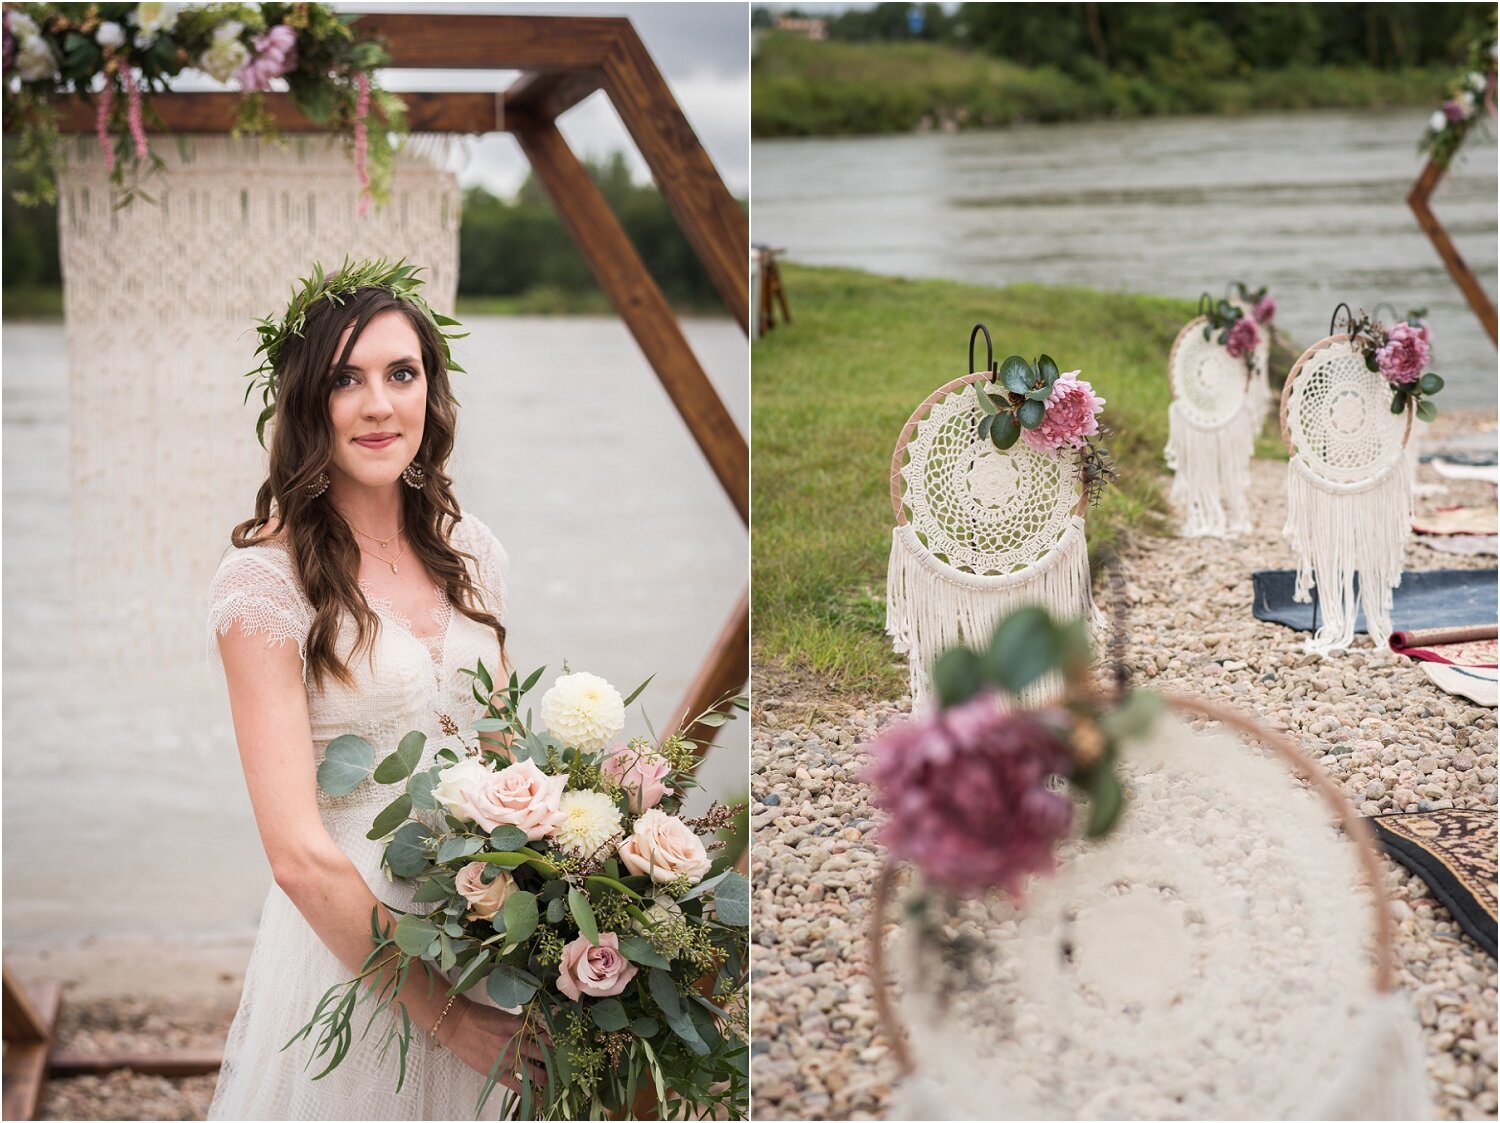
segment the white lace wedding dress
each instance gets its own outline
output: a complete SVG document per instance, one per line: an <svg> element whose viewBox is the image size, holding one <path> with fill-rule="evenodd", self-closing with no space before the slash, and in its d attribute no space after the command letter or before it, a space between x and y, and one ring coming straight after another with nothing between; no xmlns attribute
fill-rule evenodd
<svg viewBox="0 0 1500 1123"><path fill-rule="evenodd" d="M484 1079L414 1025L404 1087L397 1093L397 1051L393 1045L383 1062L378 1058L379 1024L361 1041L370 1003L356 1009L354 1042L340 1067L315 1082L322 1065L312 1057L312 1036L283 1051L327 990L352 974L327 948L284 893L273 885L268 895L208 1118L251 1120L444 1120L473 1118ZM468 677L457 673L482 659L491 670L500 664L495 633L455 610L443 598L431 624L437 634L423 639L385 602L369 599L382 624L371 662L362 657L351 662L352 686L330 681L307 692L315 756L319 761L331 739L350 732L366 738L382 760L411 729L427 734L421 769L431 765L435 751L457 740L440 733L439 715L450 715L466 734L477 709ZM296 580L288 552L277 545L228 550L213 580L208 624L211 658L218 664L217 637L237 623L273 644L295 642L303 655L313 611ZM367 780L345 797L317 796L323 824L381 901L402 911L412 908L411 891L381 869L382 845L365 838L374 817L399 791ZM453 546L478 560L470 569L486 608L504 621L503 549L485 525L466 516L453 531ZM352 645L353 624L346 623L339 650Z"/></svg>

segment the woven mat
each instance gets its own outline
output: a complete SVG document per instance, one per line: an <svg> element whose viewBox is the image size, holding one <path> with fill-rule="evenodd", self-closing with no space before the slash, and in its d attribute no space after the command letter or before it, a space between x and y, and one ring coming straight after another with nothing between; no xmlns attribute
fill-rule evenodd
<svg viewBox="0 0 1500 1123"><path fill-rule="evenodd" d="M1497 615L1496 569L1407 571L1393 594L1392 623L1397 630L1460 626L1495 622ZM1283 625L1299 631L1311 631L1313 622L1313 605L1293 601L1295 574L1290 570L1266 570L1253 572L1253 614L1258 619ZM1362 608L1357 619L1356 632L1367 631Z"/></svg>
<svg viewBox="0 0 1500 1123"><path fill-rule="evenodd" d="M1497 816L1496 811L1454 808L1427 812L1396 813L1371 818L1382 846L1394 860L1421 878L1435 896L1453 915L1461 929L1493 957L1497 949L1496 851L1497 843Z"/></svg>

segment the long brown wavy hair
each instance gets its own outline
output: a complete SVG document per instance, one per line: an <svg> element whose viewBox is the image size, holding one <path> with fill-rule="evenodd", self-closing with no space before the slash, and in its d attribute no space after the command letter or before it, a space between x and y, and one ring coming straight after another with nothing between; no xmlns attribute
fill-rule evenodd
<svg viewBox="0 0 1500 1123"><path fill-rule="evenodd" d="M306 643L306 660L313 684L321 686L327 676L352 686L349 664L363 651L371 658L380 623L358 584L360 551L353 531L326 497L310 498L307 488L330 466L334 439L329 403L338 371L346 364L358 338L372 318L393 309L403 315L418 337L427 389L424 432L414 464L424 472L425 486L419 490L403 487L405 524L410 550L445 591L453 609L494 630L503 650L506 631L497 618L484 610L464 561L475 559L451 545L451 532L461 517L446 468L453 446L456 424L455 403L437 329L416 306L379 287L363 287L340 303L320 299L308 313L301 336L289 335L279 353L276 374L278 388L267 478L257 492L254 516L235 527L230 540L239 549L279 539L289 551L296 575L315 612ZM354 620L357 638L346 662L338 656L336 642L342 617ZM354 325L337 363L333 358L342 332Z"/></svg>

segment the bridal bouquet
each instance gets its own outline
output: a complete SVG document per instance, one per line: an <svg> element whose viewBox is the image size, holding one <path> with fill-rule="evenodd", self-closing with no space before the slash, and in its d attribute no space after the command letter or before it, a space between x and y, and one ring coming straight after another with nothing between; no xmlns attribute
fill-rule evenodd
<svg viewBox="0 0 1500 1123"><path fill-rule="evenodd" d="M438 751L434 766L418 772L426 738L413 731L377 766L373 746L352 735L331 742L317 775L324 792L344 795L368 777L400 792L374 820L368 837L386 841L383 861L392 876L414 887L414 907L389 926L372 916L373 950L360 976L330 990L294 1041L316 1033L315 1056L336 1068L352 1045L354 1009L362 993L375 999L374 1016L392 1011L382 1048L397 1044L402 1082L413 1025L396 995L414 966L450 995L466 994L520 1015L523 1029L494 1062L480 1107L502 1074L521 1077L506 1113L524 1118L583 1119L634 1115L639 1097L662 1119L682 1112L744 1119L748 1103L745 986L748 962L749 885L732 867L746 824L739 810L716 805L697 819L680 816L698 746L681 729L661 740L618 742L626 707L646 685L624 699L607 681L588 673L565 673L542 695L539 726L521 703L543 672L496 687L483 663L469 673L486 714L475 723L476 743ZM519 1056L522 1040L539 1045L545 1058L546 1083L538 1086ZM728 719L716 706L683 726L718 725ZM459 735L457 723L443 719L444 732Z"/></svg>

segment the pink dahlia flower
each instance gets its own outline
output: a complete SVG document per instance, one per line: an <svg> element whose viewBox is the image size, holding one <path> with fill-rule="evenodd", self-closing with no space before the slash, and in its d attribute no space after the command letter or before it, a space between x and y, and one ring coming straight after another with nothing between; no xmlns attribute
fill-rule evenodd
<svg viewBox="0 0 1500 1123"><path fill-rule="evenodd" d="M1382 374L1389 383L1402 385L1413 383L1419 380L1430 357L1430 334L1425 324L1412 325L1402 321L1391 328L1385 345L1376 351L1376 360Z"/></svg>
<svg viewBox="0 0 1500 1123"><path fill-rule="evenodd" d="M245 91L268 91L273 78L282 77L297 66L296 32L284 24L278 24L268 29L263 35L255 36L252 40L255 55L239 71L238 78Z"/></svg>
<svg viewBox="0 0 1500 1123"><path fill-rule="evenodd" d="M1081 372L1077 370L1060 374L1045 405L1046 413L1042 425L1035 429L1022 429L1021 436L1036 451L1051 451L1066 445L1082 448L1086 437L1098 433L1097 416L1105 406L1105 400L1095 394L1090 383L1077 377Z"/></svg>
<svg viewBox="0 0 1500 1123"><path fill-rule="evenodd" d="M1047 789L1047 777L1071 772L1068 747L1034 715L1001 712L993 696L987 695L924 719L905 722L889 729L871 747L872 761L865 778L875 786L875 803L890 815L880 837L894 859L914 862L932 881L952 891L975 895L995 886L1019 898L1027 874L1052 870L1054 845L1070 830L1073 808L1067 796Z"/></svg>
<svg viewBox="0 0 1500 1123"><path fill-rule="evenodd" d="M1274 297L1268 294L1256 303L1252 311L1253 318L1259 324L1269 323L1274 317L1277 310L1277 305Z"/></svg>
<svg viewBox="0 0 1500 1123"><path fill-rule="evenodd" d="M1238 358L1254 350L1261 340L1261 333L1253 316L1241 316L1229 330L1225 343L1226 349L1232 357Z"/></svg>

